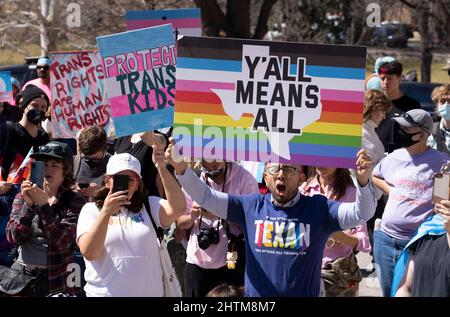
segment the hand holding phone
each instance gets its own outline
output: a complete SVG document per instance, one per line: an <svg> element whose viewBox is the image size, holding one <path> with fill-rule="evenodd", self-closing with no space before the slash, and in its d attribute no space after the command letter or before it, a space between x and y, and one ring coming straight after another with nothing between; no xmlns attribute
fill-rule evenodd
<svg viewBox="0 0 450 317"><path fill-rule="evenodd" d="M450 174L446 173L439 173L434 176L433 181L433 193L432 200L434 203L438 203L442 200L450 200Z"/></svg>
<svg viewBox="0 0 450 317"><path fill-rule="evenodd" d="M127 175L122 175L118 174L113 176L113 187L112 191L113 193L119 191L124 191L128 190L129 180L129 176Z"/></svg>
<svg viewBox="0 0 450 317"><path fill-rule="evenodd" d="M43 188L45 169L45 163L42 161L33 161L31 164L30 181L35 184L40 188L42 189Z"/></svg>

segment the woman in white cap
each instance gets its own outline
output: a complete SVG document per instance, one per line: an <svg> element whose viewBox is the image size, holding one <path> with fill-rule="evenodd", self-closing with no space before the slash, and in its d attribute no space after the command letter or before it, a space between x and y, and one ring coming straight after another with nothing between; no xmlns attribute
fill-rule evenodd
<svg viewBox="0 0 450 317"><path fill-rule="evenodd" d="M138 160L128 153L117 154L112 156L107 165L105 181L105 186L94 195L94 201L85 205L81 212L77 229L77 242L86 264L85 278L87 283L84 289L88 297L107 296L152 296L156 297L164 295L163 281L157 236L149 212L157 227L167 228L185 211L185 197L175 178L166 169L163 146L154 144L153 160L161 177L165 189L167 200L153 196L146 197L143 192L143 185L141 177L141 166ZM114 192L117 175L128 175L128 189Z"/></svg>

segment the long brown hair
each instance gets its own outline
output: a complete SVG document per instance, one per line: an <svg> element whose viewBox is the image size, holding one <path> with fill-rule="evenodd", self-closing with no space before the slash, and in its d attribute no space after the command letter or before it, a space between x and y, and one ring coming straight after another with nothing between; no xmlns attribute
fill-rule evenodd
<svg viewBox="0 0 450 317"><path fill-rule="evenodd" d="M137 192L136 190L131 198L131 204L126 206L127 209L134 213L138 213L142 209L144 201L147 197L147 193L143 188L143 184L141 180ZM92 196L92 200L94 201L97 208L101 209L107 196L109 192L109 188L105 187L105 179L102 182L102 187L95 192Z"/></svg>
<svg viewBox="0 0 450 317"><path fill-rule="evenodd" d="M391 102L388 98L383 92L373 89L372 89L365 92L364 97L365 101L364 102L363 117L363 121L366 121L370 119L370 114L378 110L389 112L391 109Z"/></svg>
<svg viewBox="0 0 450 317"><path fill-rule="evenodd" d="M337 168L334 174L334 180L332 186L332 193L330 199L337 201L343 197L349 187L355 187L350 173L349 169ZM307 181L307 185L311 183L314 178L318 177L318 174L315 168L313 174Z"/></svg>

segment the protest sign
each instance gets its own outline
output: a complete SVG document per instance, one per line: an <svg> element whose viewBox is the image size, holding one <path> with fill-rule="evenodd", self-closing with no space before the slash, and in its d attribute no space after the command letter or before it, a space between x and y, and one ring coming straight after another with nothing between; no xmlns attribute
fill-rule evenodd
<svg viewBox="0 0 450 317"><path fill-rule="evenodd" d="M175 102L174 133L184 157L241 161L275 162L338 167L355 167L356 154L361 146L363 101L366 58L366 47L330 45L209 38L182 37L178 42L177 92Z"/></svg>
<svg viewBox="0 0 450 317"><path fill-rule="evenodd" d="M132 30L155 26L170 23L178 35L195 36L201 36L201 12L199 8L191 8L187 9L154 10L127 11L125 16L127 28L127 30Z"/></svg>
<svg viewBox="0 0 450 317"><path fill-rule="evenodd" d="M52 134L54 138L75 138L78 132L84 128L96 125L102 126L109 135L110 133L110 109L103 82L104 76L100 58L98 52L90 51L84 51L80 52L60 52L52 53L52 64L50 74L51 85L53 100L52 99L51 126Z"/></svg>
<svg viewBox="0 0 450 317"><path fill-rule="evenodd" d="M98 37L96 38L105 72L105 84L111 109L116 135L121 136L167 127L173 125L173 111L175 91L176 52L174 38L171 24L153 27Z"/></svg>
<svg viewBox="0 0 450 317"><path fill-rule="evenodd" d="M9 102L13 97L12 86L11 77L11 73L8 71L1 71L0 74L0 102Z"/></svg>

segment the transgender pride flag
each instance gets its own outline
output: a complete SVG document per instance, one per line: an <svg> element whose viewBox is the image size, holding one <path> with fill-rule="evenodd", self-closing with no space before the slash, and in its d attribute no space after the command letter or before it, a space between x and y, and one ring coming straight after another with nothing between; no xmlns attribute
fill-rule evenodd
<svg viewBox="0 0 450 317"><path fill-rule="evenodd" d="M189 9L156 10L136 11L127 11L125 16L126 22L127 30L132 30L156 26L164 24L171 23L174 29L179 35L192 36L201 36L201 12L199 8L191 8Z"/></svg>

